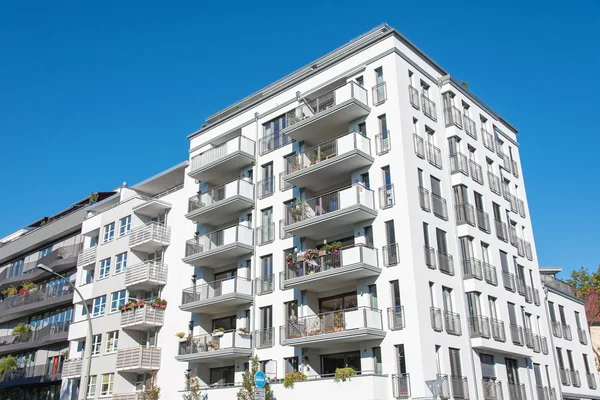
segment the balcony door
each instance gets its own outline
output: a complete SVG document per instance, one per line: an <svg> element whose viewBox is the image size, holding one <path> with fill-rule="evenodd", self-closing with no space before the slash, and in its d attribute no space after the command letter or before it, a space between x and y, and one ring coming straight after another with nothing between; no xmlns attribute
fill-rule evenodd
<svg viewBox="0 0 600 400"><path fill-rule="evenodd" d="M533 365L535 381L535 385L538 387L544 386L543 385L541 368L540 370L540 364L536 364L534 363Z"/></svg>
<svg viewBox="0 0 600 400"><path fill-rule="evenodd" d="M471 292L467 293L467 301L469 316L472 318L476 318L480 316L481 314L479 294L478 292ZM475 326L473 327L478 328L476 324Z"/></svg>
<svg viewBox="0 0 600 400"><path fill-rule="evenodd" d="M361 358L360 351L356 350L358 351L353 351L335 354L330 354L321 356L321 374L324 375L330 374L331 375L335 374L336 369L341 368L350 367L357 371L361 371Z"/></svg>
<svg viewBox="0 0 600 400"><path fill-rule="evenodd" d="M462 368L460 355L460 351L459 349L449 348L449 354L451 374L452 377L463 377Z"/></svg>
<svg viewBox="0 0 600 400"><path fill-rule="evenodd" d="M395 346L398 363L398 375L407 374L405 355L404 345L400 344Z"/></svg>
<svg viewBox="0 0 600 400"><path fill-rule="evenodd" d="M235 367L233 366L225 366L227 367L211 368L210 371L210 386L224 386L233 385L234 381L234 377Z"/></svg>
<svg viewBox="0 0 600 400"><path fill-rule="evenodd" d="M283 142L283 134L281 133L286 126L285 114L268 122L263 125L263 136L266 140L266 143L264 145L263 151L267 151L278 148Z"/></svg>
<svg viewBox="0 0 600 400"><path fill-rule="evenodd" d="M505 358L505 362L507 374L507 379L509 384L515 385L519 385L520 380L519 382L518 367L517 360L509 358Z"/></svg>
<svg viewBox="0 0 600 400"><path fill-rule="evenodd" d="M319 299L319 313L327 313L342 310L353 309L357 307L357 292L352 292L344 294L335 296L321 299Z"/></svg>
<svg viewBox="0 0 600 400"><path fill-rule="evenodd" d="M448 255L448 251L446 237L446 232L437 228L436 229L436 235L437 247L438 253L444 255Z"/></svg>

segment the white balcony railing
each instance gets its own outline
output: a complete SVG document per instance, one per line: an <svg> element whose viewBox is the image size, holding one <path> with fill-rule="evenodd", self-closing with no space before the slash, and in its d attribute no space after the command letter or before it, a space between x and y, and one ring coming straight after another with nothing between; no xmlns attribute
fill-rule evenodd
<svg viewBox="0 0 600 400"><path fill-rule="evenodd" d="M137 370L137 371L146 370L157 370L160 368L161 358L161 349L152 347L132 347L134 348L119 349L117 353L116 368L117 371Z"/></svg>
<svg viewBox="0 0 600 400"><path fill-rule="evenodd" d="M121 326L124 327L138 325L143 325L162 326L164 322L165 309L149 305L144 306L121 312Z"/></svg>
<svg viewBox="0 0 600 400"><path fill-rule="evenodd" d="M191 161L190 173L192 174L197 170L202 169L213 163L217 162L226 157L240 151L248 154L254 158L255 152L255 142L252 140L243 136L239 136L227 142L206 151L193 157Z"/></svg>
<svg viewBox="0 0 600 400"><path fill-rule="evenodd" d="M178 356L202 355L206 357L211 356L218 357L219 353L224 350L241 349L249 350L252 349L252 342L251 335L236 331L226 331L222 333L195 336L189 340L179 343Z"/></svg>
<svg viewBox="0 0 600 400"><path fill-rule="evenodd" d="M182 297L182 305L214 299L218 299L220 297L233 294L252 295L252 281L246 278L240 277L234 277L198 285L194 287L183 290Z"/></svg>
<svg viewBox="0 0 600 400"><path fill-rule="evenodd" d="M218 203L230 199L235 196L242 196L252 200L254 199L254 186L252 183L245 180L236 180L211 188L208 190L192 197L188 201L188 213L190 213Z"/></svg>
<svg viewBox="0 0 600 400"><path fill-rule="evenodd" d="M82 358L76 358L74 359L68 359L64 361L63 365L62 374L62 378L76 378L81 376L82 368Z"/></svg>
<svg viewBox="0 0 600 400"><path fill-rule="evenodd" d="M95 263L96 259L97 246L94 246L84 250L78 255L77 262L77 266L79 267L83 267Z"/></svg>
<svg viewBox="0 0 600 400"><path fill-rule="evenodd" d="M208 251L217 249L232 244L239 243L251 246L253 245L253 229L242 225L235 225L224 229L212 232L194 239L188 240L186 243L186 257L197 255Z"/></svg>
<svg viewBox="0 0 600 400"><path fill-rule="evenodd" d="M125 286L129 287L139 283L153 283L157 285L165 285L167 280L168 266L165 264L159 263L152 261L145 261L145 262L126 267Z"/></svg>
<svg viewBox="0 0 600 400"><path fill-rule="evenodd" d="M170 242L171 228L167 225L152 221L144 225L131 230L129 236L129 246L134 247L149 242L156 242L167 246Z"/></svg>

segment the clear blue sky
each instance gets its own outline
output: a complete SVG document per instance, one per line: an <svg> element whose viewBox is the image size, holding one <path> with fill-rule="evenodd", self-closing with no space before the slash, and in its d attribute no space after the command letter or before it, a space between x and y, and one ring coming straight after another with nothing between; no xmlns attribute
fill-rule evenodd
<svg viewBox="0 0 600 400"><path fill-rule="evenodd" d="M599 264L600 186L598 185L600 134L598 127L600 80L600 4L597 0L555 1L465 2L344 1L334 6L323 0L316 2L180 2L175 6L163 1L64 2L8 1L0 2L0 113L2 189L0 200L0 237L38 218L49 215L95 191L111 190L125 180L131 185L187 158L187 134L198 128L208 116L384 22L396 28L456 77L468 81L471 89L520 130L518 136L540 265L558 265L570 270L583 265L594 268Z"/></svg>

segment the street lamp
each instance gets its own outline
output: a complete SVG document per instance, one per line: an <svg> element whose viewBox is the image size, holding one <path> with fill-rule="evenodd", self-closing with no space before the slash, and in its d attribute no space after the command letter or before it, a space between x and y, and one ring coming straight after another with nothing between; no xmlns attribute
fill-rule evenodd
<svg viewBox="0 0 600 400"><path fill-rule="evenodd" d="M91 363L92 339L93 335L91 318L88 306L79 290L67 279L62 275L55 272L50 268L41 263L36 266L39 269L54 275L58 277L71 286L80 298L84 307L88 324L87 343L85 347L85 357L87 357L87 367L84 375L82 370L82 378L83 388L79 387L79 400L85 400L87 396L87 391L89 384L89 380L91 368Z"/></svg>

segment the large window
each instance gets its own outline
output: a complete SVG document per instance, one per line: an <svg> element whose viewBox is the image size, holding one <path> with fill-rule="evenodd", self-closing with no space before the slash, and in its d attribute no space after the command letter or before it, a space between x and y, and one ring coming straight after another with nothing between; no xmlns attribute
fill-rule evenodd
<svg viewBox="0 0 600 400"><path fill-rule="evenodd" d="M102 379L100 396L107 396L112 395L113 390L114 374L110 373L112 374L106 374L102 375Z"/></svg>
<svg viewBox="0 0 600 400"><path fill-rule="evenodd" d="M106 295L104 295L93 299L93 306L92 317L97 317L103 315L104 315L106 303Z"/></svg>
<svg viewBox="0 0 600 400"><path fill-rule="evenodd" d="M112 258L108 258L100 261L99 279L105 278L109 276L110 275L111 259Z"/></svg>
<svg viewBox="0 0 600 400"><path fill-rule="evenodd" d="M108 332L106 336L106 342L105 353L112 353L117 352L119 331L111 331L113 332Z"/></svg>
<svg viewBox="0 0 600 400"><path fill-rule="evenodd" d="M105 243L109 242L113 240L114 236L115 223L114 222L104 226L104 232L103 243Z"/></svg>
<svg viewBox="0 0 600 400"><path fill-rule="evenodd" d="M101 333L93 336L92 341L92 349L91 351L93 356L98 355L100 355L102 337Z"/></svg>
<svg viewBox="0 0 600 400"><path fill-rule="evenodd" d="M111 298L111 303L110 312L116 312L118 311L120 306L124 305L127 299L127 292L125 289L118 292L116 292L112 293Z"/></svg>
<svg viewBox="0 0 600 400"><path fill-rule="evenodd" d="M325 313L340 310L351 309L357 307L357 293L354 292L322 299L319 299L319 305L320 313Z"/></svg>
<svg viewBox="0 0 600 400"><path fill-rule="evenodd" d="M87 399L91 399L95 398L96 390L96 386L97 376L93 375L89 377L89 382L87 390Z"/></svg>
<svg viewBox="0 0 600 400"><path fill-rule="evenodd" d="M223 317L225 318L214 319L212 322L213 327L213 331L222 328L227 331L236 329L236 319L237 319L235 315L231 315L233 316Z"/></svg>
<svg viewBox="0 0 600 400"><path fill-rule="evenodd" d="M127 266L127 257L128 253L124 252L117 255L116 257L115 274L125 271L125 270Z"/></svg>
<svg viewBox="0 0 600 400"><path fill-rule="evenodd" d="M131 217L130 215L120 219L119 226L119 237L125 236L129 233L131 225Z"/></svg>
<svg viewBox="0 0 600 400"><path fill-rule="evenodd" d="M48 246L50 247L45 248L40 251L39 256L40 259L44 257L52 252L52 246Z"/></svg>
<svg viewBox="0 0 600 400"><path fill-rule="evenodd" d="M349 352L334 354L330 354L321 356L321 367L322 375L331 374L335 374L336 369L339 368L351 367L356 371L361 371L361 362L360 351L353 351Z"/></svg>

